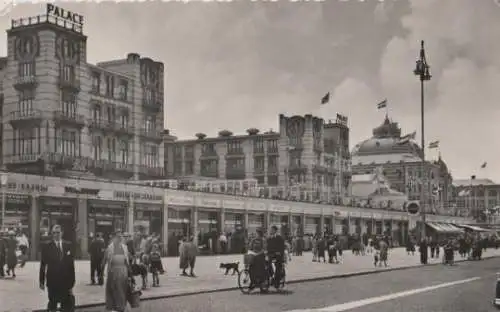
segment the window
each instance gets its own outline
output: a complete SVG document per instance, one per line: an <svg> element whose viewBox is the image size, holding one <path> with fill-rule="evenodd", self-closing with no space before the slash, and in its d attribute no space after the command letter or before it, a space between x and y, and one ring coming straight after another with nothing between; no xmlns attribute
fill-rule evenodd
<svg viewBox="0 0 500 312"><path fill-rule="evenodd" d="M97 121L101 120L102 116L102 108L100 104L94 104L92 108L92 114L93 120Z"/></svg>
<svg viewBox="0 0 500 312"><path fill-rule="evenodd" d="M108 160L111 161L115 161L116 159L116 139L114 138L108 138L107 140L107 144Z"/></svg>
<svg viewBox="0 0 500 312"><path fill-rule="evenodd" d="M200 162L201 176L216 177L218 176L218 164L217 160L213 159L209 159L207 160L203 160Z"/></svg>
<svg viewBox="0 0 500 312"><path fill-rule="evenodd" d="M21 115L29 115L33 110L34 91L32 90L23 90L23 91L19 93L19 98L18 109Z"/></svg>
<svg viewBox="0 0 500 312"><path fill-rule="evenodd" d="M56 152L65 155L71 156L75 156L79 155L79 148L77 148L77 135L76 131L73 131L65 129L56 129Z"/></svg>
<svg viewBox="0 0 500 312"><path fill-rule="evenodd" d="M243 150L241 145L241 141L230 141L228 142L227 143L227 153L230 154L239 154L243 153Z"/></svg>
<svg viewBox="0 0 500 312"><path fill-rule="evenodd" d="M19 130L18 151L19 155L29 155L34 153L35 147L36 131L33 127L29 129L23 129Z"/></svg>
<svg viewBox="0 0 500 312"><path fill-rule="evenodd" d="M94 138L93 136L92 149L92 154L94 159L97 160L101 160L102 158L102 150L103 140L101 136L95 136Z"/></svg>
<svg viewBox="0 0 500 312"><path fill-rule="evenodd" d="M129 142L126 140L120 140L119 143L119 161L124 164L128 164L129 162Z"/></svg>
<svg viewBox="0 0 500 312"><path fill-rule="evenodd" d="M92 75L92 87L91 92L96 93L94 94L99 94L100 92L100 73L98 72L93 72Z"/></svg>
<svg viewBox="0 0 500 312"><path fill-rule="evenodd" d="M267 152L270 153L276 153L278 150L278 141L276 140L268 140L267 143Z"/></svg>
<svg viewBox="0 0 500 312"><path fill-rule="evenodd" d="M145 144L143 148L144 152L143 159L143 165L147 166L148 167L157 167L159 162L158 159L158 146L156 145L149 144Z"/></svg>
<svg viewBox="0 0 500 312"><path fill-rule="evenodd" d="M182 174L182 161L175 161L174 164L174 175L177 176L181 176Z"/></svg>
<svg viewBox="0 0 500 312"><path fill-rule="evenodd" d="M34 62L22 62L18 64L19 68L19 76L22 77L30 77L35 76L35 66Z"/></svg>
<svg viewBox="0 0 500 312"><path fill-rule="evenodd" d="M241 158L237 158L239 159L227 159L226 164L227 169L230 170L244 170L245 168L245 160Z"/></svg>
<svg viewBox="0 0 500 312"><path fill-rule="evenodd" d="M75 117L76 113L76 95L72 93L63 91L61 95L61 105L62 105L61 109L63 114L70 117Z"/></svg>
<svg viewBox="0 0 500 312"><path fill-rule="evenodd" d="M127 81L123 79L121 80L119 85L118 90L119 99L122 100L126 101L127 100L128 88L128 81Z"/></svg>
<svg viewBox="0 0 500 312"><path fill-rule="evenodd" d="M145 129L147 132L154 131L156 128L155 121L155 117L150 115L147 115L145 118Z"/></svg>
<svg viewBox="0 0 500 312"><path fill-rule="evenodd" d="M173 149L174 158L182 158L182 146L174 146Z"/></svg>
<svg viewBox="0 0 500 312"><path fill-rule="evenodd" d="M264 170L265 162L265 158L263 157L255 157L254 160L254 170L258 172L263 172Z"/></svg>
<svg viewBox="0 0 500 312"><path fill-rule="evenodd" d="M254 153L264 153L264 142L262 138L256 138L254 141L253 147L254 149Z"/></svg>
<svg viewBox="0 0 500 312"><path fill-rule="evenodd" d="M268 167L269 169L273 169L276 170L278 166L277 157L269 157L268 160Z"/></svg>
<svg viewBox="0 0 500 312"><path fill-rule="evenodd" d="M268 183L266 183L270 186L274 186L278 185L278 176L272 175L274 176L268 176Z"/></svg>
<svg viewBox="0 0 500 312"><path fill-rule="evenodd" d="M216 154L216 152L215 143L207 143L202 145L202 154L205 155L212 155Z"/></svg>
<svg viewBox="0 0 500 312"><path fill-rule="evenodd" d="M190 159L194 158L194 146L192 145L188 145L186 146L185 147L185 158Z"/></svg>
<svg viewBox="0 0 500 312"><path fill-rule="evenodd" d="M186 161L185 164L185 174L188 175L193 175L194 173L194 163L191 159L190 161Z"/></svg>
<svg viewBox="0 0 500 312"><path fill-rule="evenodd" d="M114 106L113 105L109 105L108 107L107 105L107 119L109 123L113 123L116 119L116 110Z"/></svg>
<svg viewBox="0 0 500 312"><path fill-rule="evenodd" d="M123 128L128 128L129 120L129 114L128 110L123 110L120 116L120 126Z"/></svg>
<svg viewBox="0 0 500 312"><path fill-rule="evenodd" d="M114 77L110 75L109 75L107 76L106 77L106 91L105 95L109 97L113 97L114 95Z"/></svg>
<svg viewBox="0 0 500 312"><path fill-rule="evenodd" d="M153 90L149 89L145 89L144 92L144 101L149 105L150 105L154 104L155 100L155 94Z"/></svg>
<svg viewBox="0 0 500 312"><path fill-rule="evenodd" d="M75 80L75 68L73 65L65 64L64 64L62 70L61 75L62 80L68 82L74 82Z"/></svg>

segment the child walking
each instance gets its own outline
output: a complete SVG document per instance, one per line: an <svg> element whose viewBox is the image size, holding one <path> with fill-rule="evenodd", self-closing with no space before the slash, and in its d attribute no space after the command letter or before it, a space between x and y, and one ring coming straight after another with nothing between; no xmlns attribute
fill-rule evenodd
<svg viewBox="0 0 500 312"><path fill-rule="evenodd" d="M163 269L162 263L161 260L161 256L158 245L154 244L152 248L150 255L150 272L152 273L153 283L152 287L159 287L159 276Z"/></svg>

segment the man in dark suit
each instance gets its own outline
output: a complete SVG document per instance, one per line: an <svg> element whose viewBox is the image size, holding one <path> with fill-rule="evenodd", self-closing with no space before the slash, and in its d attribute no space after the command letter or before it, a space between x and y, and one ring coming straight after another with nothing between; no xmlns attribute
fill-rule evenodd
<svg viewBox="0 0 500 312"><path fill-rule="evenodd" d="M281 275L283 272L283 264L285 248L285 242L282 236L278 234L278 228L273 225L270 231L270 236L267 240L267 250L269 261L275 260L276 272L273 272L272 264L268 266L270 276L274 276L274 287L279 288L282 277Z"/></svg>
<svg viewBox="0 0 500 312"><path fill-rule="evenodd" d="M91 276L91 284L94 285L95 283L95 276L97 275L99 285L103 285L104 280L103 279L102 263L106 247L101 233L97 233L95 237L90 246L89 252L90 256Z"/></svg>
<svg viewBox="0 0 500 312"><path fill-rule="evenodd" d="M46 285L49 299L47 310L50 312L57 310L57 304L60 303L62 312L70 312L74 310L74 297L72 291L75 281L74 251L70 242L62 241L62 230L60 225L54 225L52 229L52 240L42 246L40 267L39 276L39 286L41 290L45 290Z"/></svg>

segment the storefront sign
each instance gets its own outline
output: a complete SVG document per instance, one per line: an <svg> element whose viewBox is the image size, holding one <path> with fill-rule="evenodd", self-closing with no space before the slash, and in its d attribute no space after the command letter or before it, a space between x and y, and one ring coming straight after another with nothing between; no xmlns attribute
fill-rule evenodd
<svg viewBox="0 0 500 312"><path fill-rule="evenodd" d="M361 213L359 212L349 212L349 216L355 218L359 218L361 217Z"/></svg>
<svg viewBox="0 0 500 312"><path fill-rule="evenodd" d="M112 221L108 220L97 220L96 223L98 226L111 226L113 225Z"/></svg>
<svg viewBox="0 0 500 312"><path fill-rule="evenodd" d="M220 200L214 199L202 198L198 198L196 201L196 206L198 207L215 208L219 208L220 206Z"/></svg>
<svg viewBox="0 0 500 312"><path fill-rule="evenodd" d="M157 195L150 193L129 192L127 191L114 191L114 195L113 197L117 199L127 199L127 200L132 198L135 200L141 200L158 201L162 201L162 198L163 199L161 195Z"/></svg>
<svg viewBox="0 0 500 312"><path fill-rule="evenodd" d="M304 211L306 214L321 215L322 213L322 208L318 207L307 207L307 209L304 209Z"/></svg>
<svg viewBox="0 0 500 312"><path fill-rule="evenodd" d="M9 204L24 205L29 205L30 201L30 197L28 195L14 194L6 194L7 202L5 203ZM0 202L1 204L1 199Z"/></svg>
<svg viewBox="0 0 500 312"><path fill-rule="evenodd" d="M100 190L98 189L81 188L75 187L69 187L68 186L64 187L64 193L74 194L78 194L95 196L99 194Z"/></svg>
<svg viewBox="0 0 500 312"><path fill-rule="evenodd" d="M83 25L83 23L84 19L82 15L75 13L72 12L59 7L49 3L46 7L46 14L49 15L61 18L63 19L79 25Z"/></svg>
<svg viewBox="0 0 500 312"><path fill-rule="evenodd" d="M6 187L10 190L20 191L29 192L34 192L45 193L49 190L47 185L31 183L21 183L9 182Z"/></svg>
<svg viewBox="0 0 500 312"><path fill-rule="evenodd" d="M223 203L223 207L227 209L244 210L245 206L245 203L241 201L229 200L224 200Z"/></svg>
<svg viewBox="0 0 500 312"><path fill-rule="evenodd" d="M367 219L371 219L372 217L372 213L364 212L361 214L361 217Z"/></svg>
<svg viewBox="0 0 500 312"><path fill-rule="evenodd" d="M155 211L160 212L162 208L160 205L150 205L142 204L138 204L133 207L137 210L146 211Z"/></svg>
<svg viewBox="0 0 500 312"><path fill-rule="evenodd" d="M247 210L250 211L266 211L267 209L266 204L259 202L248 202L247 205Z"/></svg>
<svg viewBox="0 0 500 312"><path fill-rule="evenodd" d="M288 213L290 211L290 207L285 205L277 204L271 204L269 207L269 211L274 212Z"/></svg>
<svg viewBox="0 0 500 312"><path fill-rule="evenodd" d="M192 197L182 196L167 196L167 203L170 205L189 206L194 206L194 201Z"/></svg>

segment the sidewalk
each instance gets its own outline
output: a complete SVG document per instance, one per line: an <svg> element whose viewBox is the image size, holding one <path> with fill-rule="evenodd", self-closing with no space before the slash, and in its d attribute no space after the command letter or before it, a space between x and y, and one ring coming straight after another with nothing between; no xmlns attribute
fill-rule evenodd
<svg viewBox="0 0 500 312"><path fill-rule="evenodd" d="M198 257L195 272L199 277L195 278L179 277L178 258L164 258L163 262L167 271L166 275L160 277L161 287L148 289L143 292L143 298L150 298L166 296L172 296L190 293L204 292L232 288L237 286L237 276L224 276L223 271L219 269L219 263L224 262L242 261L242 255L225 255L221 256ZM419 266L419 254L415 252L415 256L408 256L403 248L397 248L390 251L388 268L374 268L372 255L360 256L354 256L350 251L344 253L344 264L335 264L313 263L311 253L306 253L300 257L293 257L287 268L288 281L294 281L373 271L383 271L389 269ZM28 262L24 268L19 270L15 280L8 279L0 280L0 312L9 311L31 311L45 308L47 301L47 294L38 289L38 272L39 264L35 262ZM89 261L76 261L76 278L77 282L74 290L77 306L104 303L104 288L99 286L89 286ZM483 253L484 257L500 257L500 250L489 249L487 252ZM442 259L431 259L429 263L439 263Z"/></svg>

